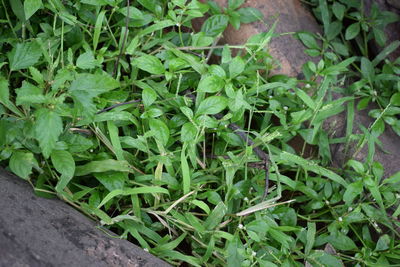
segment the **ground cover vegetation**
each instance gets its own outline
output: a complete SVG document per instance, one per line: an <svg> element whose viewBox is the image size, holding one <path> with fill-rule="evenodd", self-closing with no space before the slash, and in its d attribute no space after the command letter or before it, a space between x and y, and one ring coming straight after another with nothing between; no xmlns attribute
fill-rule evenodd
<svg viewBox="0 0 400 267"><path fill-rule="evenodd" d="M31 183L36 193L43 197L59 197L87 215L99 221L99 227L113 230L116 238L125 238L170 263L198 266L348 266L393 266L400 263L399 201L400 173L385 178L382 165L372 160L374 153L381 145L378 138L389 126L400 135L400 78L400 59L391 62L385 58L399 46L400 42L386 43L383 27L399 18L395 15L373 6L371 14L365 14L362 1L340 1L314 0L307 2L322 26L323 34L301 32L294 35L306 45L305 53L320 59L304 64L304 79L270 74L278 63L268 52L268 43L275 37L274 25L268 25L269 31L253 36L243 46L218 45L219 37L228 25L239 28L241 24L263 19L261 11L241 7L245 0L230 0L228 8L221 8L215 2L148 0L129 1L121 0L0 0L0 165ZM331 144L351 144L358 149L367 145L368 155L363 162L350 158L342 169L332 168ZM369 112L375 121L360 134L353 134L355 111L364 109L373 101L377 107ZM343 111L347 111L346 136L338 138L324 127L324 122ZM198 33L192 29L192 19L209 16ZM305 145L296 151L288 142L297 136L305 140ZM384 49L377 55L370 54L368 47L373 40ZM315 153L304 153L310 145Z"/></svg>

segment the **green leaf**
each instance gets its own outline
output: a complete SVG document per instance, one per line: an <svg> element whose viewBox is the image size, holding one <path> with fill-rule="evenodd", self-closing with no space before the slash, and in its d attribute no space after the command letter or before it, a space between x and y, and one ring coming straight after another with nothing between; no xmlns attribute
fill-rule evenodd
<svg viewBox="0 0 400 267"><path fill-rule="evenodd" d="M45 158L49 157L57 142L59 137L63 130L63 123L61 118L58 114L51 110L44 108L38 109L35 114L36 116L35 130L35 134L36 138L39 142L40 147Z"/></svg>
<svg viewBox="0 0 400 267"><path fill-rule="evenodd" d="M92 101L93 98L103 93L107 92L116 88L119 86L119 83L107 74L89 74L85 73L76 75L76 79L72 83L69 89L69 91L73 98L74 99L75 107L82 114L87 116L92 115L96 112L96 108Z"/></svg>
<svg viewBox="0 0 400 267"><path fill-rule="evenodd" d="M302 90L298 89L295 90L296 94L307 106L313 110L317 109L316 108L316 104L308 94Z"/></svg>
<svg viewBox="0 0 400 267"><path fill-rule="evenodd" d="M345 39L348 40L354 39L359 33L360 31L360 24L361 23L357 22L352 24L346 29L345 35Z"/></svg>
<svg viewBox="0 0 400 267"><path fill-rule="evenodd" d="M153 74L157 75L164 74L165 70L164 66L163 65L160 60L156 57L151 55L144 55L142 56L134 59L132 64L140 69L150 73Z"/></svg>
<svg viewBox="0 0 400 267"><path fill-rule="evenodd" d="M24 117L24 114L20 111L18 109L10 100L9 97L10 97L9 88L8 82L4 77L0 76L0 103L10 110L15 114L16 114L20 117Z"/></svg>
<svg viewBox="0 0 400 267"><path fill-rule="evenodd" d="M42 55L42 51L38 43L31 41L33 42L19 43L18 43L8 55L8 57L10 64L10 70L13 71L29 68L31 66L32 66L37 63Z"/></svg>
<svg viewBox="0 0 400 267"><path fill-rule="evenodd" d="M158 119L150 119L149 122L149 126L155 137L159 142L165 146L168 142L170 134L169 128L167 126L164 122Z"/></svg>
<svg viewBox="0 0 400 267"><path fill-rule="evenodd" d="M338 19L341 21L343 20L344 14L346 10L346 7L338 2L335 1L333 4L332 9L333 13L336 17Z"/></svg>
<svg viewBox="0 0 400 267"><path fill-rule="evenodd" d="M92 51L87 51L79 56L77 60L76 65L78 68L85 69L92 69L98 66L98 61L95 59Z"/></svg>
<svg viewBox="0 0 400 267"><path fill-rule="evenodd" d="M342 23L338 21L335 21L330 24L326 33L327 40L330 41L332 40L341 33L342 29Z"/></svg>
<svg viewBox="0 0 400 267"><path fill-rule="evenodd" d="M362 193L363 189L363 184L361 179L360 181L359 181L349 184L343 196L343 200L345 201L346 205L350 205L356 197Z"/></svg>
<svg viewBox="0 0 400 267"><path fill-rule="evenodd" d="M197 134L197 130L193 123L189 122L187 123L186 123L182 126L181 135L181 141L183 142L187 142L194 141Z"/></svg>
<svg viewBox="0 0 400 267"><path fill-rule="evenodd" d="M239 75L244 71L246 63L245 65L245 63L241 57L238 56L234 58L229 65L229 70L230 78L232 79Z"/></svg>
<svg viewBox="0 0 400 267"><path fill-rule="evenodd" d="M25 19L27 20L35 13L36 13L37 10L42 7L42 0L26 0L24 1L24 5Z"/></svg>
<svg viewBox="0 0 400 267"><path fill-rule="evenodd" d="M129 172L131 171L131 169L128 162L124 160L120 161L112 159L105 159L107 160L93 161L92 161L84 165L78 166L76 168L75 172L75 176L84 176L91 173L97 173L110 171Z"/></svg>
<svg viewBox="0 0 400 267"><path fill-rule="evenodd" d="M381 251L388 250L390 246L391 240L391 239L388 234L383 234L379 239L376 245L375 251Z"/></svg>
<svg viewBox="0 0 400 267"><path fill-rule="evenodd" d="M185 151L186 147L187 146L183 146L181 153L181 163L182 177L183 183L182 181L183 189L183 194L188 194L190 190L191 180L190 172L188 163Z"/></svg>
<svg viewBox="0 0 400 267"><path fill-rule="evenodd" d="M329 243L333 245L333 247L339 250L347 251L357 249L357 247L353 240L347 236L339 232L337 234L333 234L330 236L329 237Z"/></svg>
<svg viewBox="0 0 400 267"><path fill-rule="evenodd" d="M101 207L113 198L117 196L126 196L140 194L152 194L150 193L159 194L169 194L168 190L164 188L155 186L143 186L143 187L124 189L118 189L114 190L107 195L106 196L98 206L97 208Z"/></svg>
<svg viewBox="0 0 400 267"><path fill-rule="evenodd" d="M245 0L228 0L228 9L230 10L234 10L238 8L243 4L244 4Z"/></svg>
<svg viewBox="0 0 400 267"><path fill-rule="evenodd" d="M327 0L319 0L319 9L321 14L321 18L323 23L324 28L324 32L327 32L329 27L330 21L330 15L327 3Z"/></svg>
<svg viewBox="0 0 400 267"><path fill-rule="evenodd" d="M218 15L214 15L208 18L203 24L201 30L203 32L208 36L216 37L218 35L222 33L226 28L228 26L229 18L227 15L219 14Z"/></svg>
<svg viewBox="0 0 400 267"><path fill-rule="evenodd" d="M158 97L156 92L151 88L149 87L147 87L143 89L142 93L142 97L143 103L145 107L149 107L150 105L154 103L154 102L157 98Z"/></svg>
<svg viewBox="0 0 400 267"><path fill-rule="evenodd" d="M373 65L370 60L364 57L362 57L361 60L361 72L362 76L370 81L373 81L374 79L375 74L375 70L373 66Z"/></svg>
<svg viewBox="0 0 400 267"><path fill-rule="evenodd" d="M73 177L75 172L75 162L71 154L67 151L58 150L54 150L51 154L51 160L55 169L60 173L62 174L60 180L57 184L56 189L57 192L61 192L67 185Z"/></svg>
<svg viewBox="0 0 400 267"><path fill-rule="evenodd" d="M239 236L239 234L236 234L232 240L226 242L228 243L226 251L227 253L227 266L232 267L241 267L244 259L244 257L240 252L240 250L243 250L243 245Z"/></svg>
<svg viewBox="0 0 400 267"><path fill-rule="evenodd" d="M314 246L316 230L316 224L314 223L308 222L307 225L308 230L307 231L307 241L305 249L305 254L308 255L313 247Z"/></svg>
<svg viewBox="0 0 400 267"><path fill-rule="evenodd" d="M200 81L197 90L197 92L201 92L216 93L220 91L224 86L225 84L224 80L219 77L214 75L209 75L211 76L207 76Z"/></svg>
<svg viewBox="0 0 400 267"><path fill-rule="evenodd" d="M394 174L388 178L383 181L383 184L393 184L400 183L400 172L398 172Z"/></svg>
<svg viewBox="0 0 400 267"><path fill-rule="evenodd" d="M251 23L257 21L261 21L263 18L264 17L262 13L259 9L251 7L243 7L245 8L241 8L237 11L240 15L240 21L243 23Z"/></svg>
<svg viewBox="0 0 400 267"><path fill-rule="evenodd" d="M198 115L211 114L216 114L220 112L226 108L228 104L228 99L222 96L212 96L207 98L201 102L196 113L197 117Z"/></svg>
<svg viewBox="0 0 400 267"><path fill-rule="evenodd" d="M42 93L42 89L35 86L23 80L22 87L16 90L17 95L16 102L17 105L30 104L37 104L44 103L46 98L45 97Z"/></svg>
<svg viewBox="0 0 400 267"><path fill-rule="evenodd" d="M281 152L280 157L283 161L285 161L299 165L305 169L321 175L326 177L337 183L341 184L342 186L347 187L348 183L341 177L337 174L329 170L324 168L313 162L302 158L298 156L284 151L285 152Z"/></svg>
<svg viewBox="0 0 400 267"><path fill-rule="evenodd" d="M97 19L95 25L94 33L93 38L93 50L96 51L99 41L100 35L102 30L102 26L104 21L106 11L104 10L98 14Z"/></svg>
<svg viewBox="0 0 400 267"><path fill-rule="evenodd" d="M29 179L29 176L32 172L32 167L38 165L36 160L31 152L25 152L17 151L12 154L12 155L9 162L9 166L12 172L18 176L24 179Z"/></svg>
<svg viewBox="0 0 400 267"><path fill-rule="evenodd" d="M110 171L108 172L94 173L94 175L107 190L111 191L119 189L123 189L125 182L127 179L127 174L123 172L118 172Z"/></svg>
<svg viewBox="0 0 400 267"><path fill-rule="evenodd" d="M301 32L297 34L299 38L307 48L315 49L320 50L320 48L316 40L312 34L307 32Z"/></svg>
<svg viewBox="0 0 400 267"><path fill-rule="evenodd" d="M227 208L223 202L221 202L217 204L217 205L213 210L204 223L204 227L209 230L211 230L215 229L222 220L225 215L227 211Z"/></svg>

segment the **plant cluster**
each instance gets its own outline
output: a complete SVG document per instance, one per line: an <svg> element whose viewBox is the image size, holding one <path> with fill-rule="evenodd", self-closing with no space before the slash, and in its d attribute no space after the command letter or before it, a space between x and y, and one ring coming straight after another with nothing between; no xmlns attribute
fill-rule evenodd
<svg viewBox="0 0 400 267"><path fill-rule="evenodd" d="M118 237L130 240L158 257L177 265L184 263L197 266L303 266L306 262L314 266L367 265L400 264L398 221L399 207L400 172L384 180L382 164L372 161L376 141L386 122L396 130L399 101L399 62L382 61L398 44L391 44L372 60L364 46L372 39L383 45L382 30L371 25L389 23L387 14L375 9L374 19L365 16L358 1L317 1L316 15L324 23L325 35L317 36L305 32L296 34L307 47L306 54L324 57L318 64L308 62L304 68L304 80L270 73L276 61L268 53L268 44L274 36L274 25L269 25L270 31L253 36L244 45L217 45L220 35L230 23L233 27L263 19L259 10L241 7L245 0L230 0L227 9L220 8L215 2L150 0L127 1L123 0L1 0L0 16L0 162L4 167L32 184L36 194L45 197L57 196L100 222L100 226L113 230ZM348 142L355 139L368 141L370 158L363 163L350 158L344 169L331 169L331 144ZM352 134L355 100L361 108L372 100L380 104L375 123L361 136ZM324 122L347 109L347 130L345 138L336 138L324 128ZM199 32L192 30L193 19L208 16ZM303 148L296 152L289 141L301 137L305 142ZM306 144L317 152L305 156ZM356 78L358 82L346 87L346 80ZM351 95L338 98L331 97L335 92ZM355 22L345 29L351 18Z"/></svg>

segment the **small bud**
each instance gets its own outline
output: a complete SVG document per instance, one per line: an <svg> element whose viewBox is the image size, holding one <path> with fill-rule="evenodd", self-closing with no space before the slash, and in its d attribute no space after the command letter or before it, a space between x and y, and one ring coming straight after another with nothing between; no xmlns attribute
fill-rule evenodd
<svg viewBox="0 0 400 267"><path fill-rule="evenodd" d="M338 219L339 222L342 222L343 220L342 216L341 218L340 216Z"/></svg>
<svg viewBox="0 0 400 267"><path fill-rule="evenodd" d="M289 109L287 108L289 107L285 106L282 108L286 111Z"/></svg>
<svg viewBox="0 0 400 267"><path fill-rule="evenodd" d="M246 196L244 199L245 202L248 202L249 200Z"/></svg>
<svg viewBox="0 0 400 267"><path fill-rule="evenodd" d="M352 209L354 208L350 207L348 208L348 212L350 212L354 210Z"/></svg>
<svg viewBox="0 0 400 267"><path fill-rule="evenodd" d="M147 252L149 252L149 249L147 248L142 249Z"/></svg>
<svg viewBox="0 0 400 267"><path fill-rule="evenodd" d="M238 227L240 229L244 229L244 226L241 224L239 224Z"/></svg>
<svg viewBox="0 0 400 267"><path fill-rule="evenodd" d="M252 251L252 255L254 258L257 254L255 251Z"/></svg>
<svg viewBox="0 0 400 267"><path fill-rule="evenodd" d="M308 89L312 87L311 86L310 84L306 84L305 87L306 88Z"/></svg>

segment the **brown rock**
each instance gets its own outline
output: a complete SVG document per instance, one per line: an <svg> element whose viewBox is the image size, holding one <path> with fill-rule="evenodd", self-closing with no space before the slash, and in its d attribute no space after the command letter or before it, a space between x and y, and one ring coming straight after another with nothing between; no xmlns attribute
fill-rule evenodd
<svg viewBox="0 0 400 267"><path fill-rule="evenodd" d="M134 267L157 266L171 266L146 252L142 249L125 240L109 237L115 235L105 230L101 231L97 229L95 223L65 203L57 199L47 199L34 196L31 186L20 178L8 173L0 168L0 266L130 266Z"/></svg>

